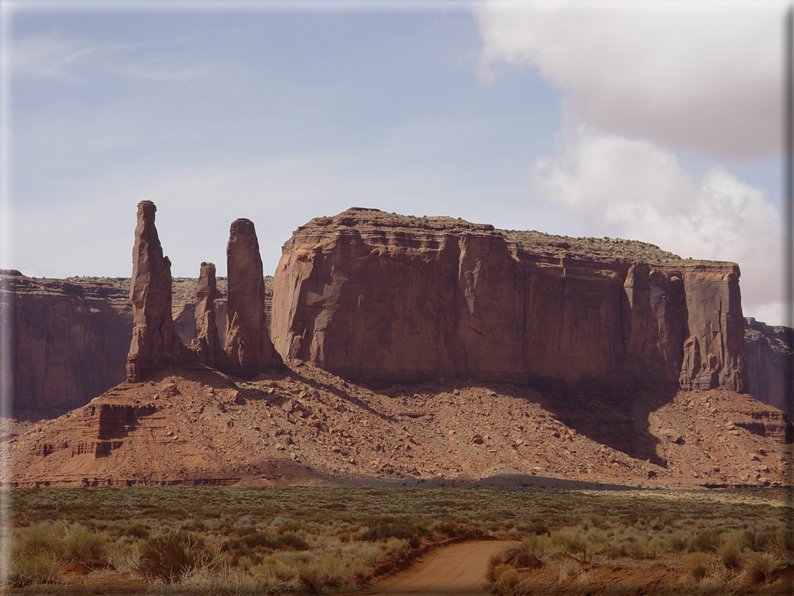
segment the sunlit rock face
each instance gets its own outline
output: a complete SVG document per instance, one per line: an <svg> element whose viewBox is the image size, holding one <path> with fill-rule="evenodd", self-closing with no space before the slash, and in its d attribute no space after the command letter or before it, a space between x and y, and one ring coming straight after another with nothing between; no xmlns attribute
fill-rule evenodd
<svg viewBox="0 0 794 596"><path fill-rule="evenodd" d="M533 232L504 231L451 218L414 218L356 207L333 217L316 218L297 230L286 244L274 278L272 338L283 358L298 358L345 377L380 383L415 382L441 378L541 384L548 382L630 389L641 385L744 390L743 322L736 264L685 260L651 245L634 241L559 237Z"/></svg>
<svg viewBox="0 0 794 596"><path fill-rule="evenodd" d="M180 338L175 332L172 317L172 281L170 260L164 255L155 225L156 206L150 201L141 201L138 205L133 254L133 269L130 292L133 312L133 324L132 339L127 360L127 381L139 381L145 379L153 372L170 365L179 365L187 360L187 352Z"/></svg>

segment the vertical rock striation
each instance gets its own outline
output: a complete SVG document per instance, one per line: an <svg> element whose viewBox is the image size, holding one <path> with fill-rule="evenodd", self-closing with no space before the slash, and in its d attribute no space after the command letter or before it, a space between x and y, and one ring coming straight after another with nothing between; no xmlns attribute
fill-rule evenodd
<svg viewBox="0 0 794 596"><path fill-rule="evenodd" d="M214 263L202 262L197 286L195 312L195 326L196 338L191 342L190 347L196 354L199 362L210 365L215 365L222 352L222 348L220 344L216 320L215 301L217 296L216 279L216 271Z"/></svg>
<svg viewBox="0 0 794 596"><path fill-rule="evenodd" d="M265 317L265 294L263 270L258 241L253 222L247 219L238 219L231 223L229 240L227 246L227 330L223 368L229 373L244 377L252 377L263 371L278 370L283 366L282 359L275 350L268 334Z"/></svg>
<svg viewBox="0 0 794 596"><path fill-rule="evenodd" d="M413 218L364 209L351 209L334 217L317 218L297 230L286 244L274 280L272 335L278 351L286 358L299 358L348 378L380 383L417 382L438 378L541 384L560 382L620 391L640 386L744 389L743 325L738 281L739 271L736 264L685 260L644 243L621 240L558 237L534 232L503 231L450 218Z"/></svg>
<svg viewBox="0 0 794 596"><path fill-rule="evenodd" d="M131 281L130 298L133 308L133 324L132 339L127 360L127 379L132 382L144 380L150 373L167 366L183 364L187 359L187 352L181 340L175 332L172 317L172 282L169 259L163 253L155 225L156 206L150 201L141 201L138 205L133 254L133 272Z"/></svg>
<svg viewBox="0 0 794 596"><path fill-rule="evenodd" d="M0 309L3 315L2 323L12 335L9 348L13 374L0 380L0 384L13 382L13 417L34 420L46 416L56 416L85 403L125 379L125 363L130 344L132 315L127 292L119 286L118 280L29 278L14 270L0 270Z"/></svg>
<svg viewBox="0 0 794 596"><path fill-rule="evenodd" d="M737 265L695 265L685 269L684 286L687 313L686 326L688 335L683 346L684 355L680 380L683 389L708 389L720 387L741 392L745 391L744 356L744 324L739 287L739 269Z"/></svg>
<svg viewBox="0 0 794 596"><path fill-rule="evenodd" d="M744 334L747 365L747 392L762 402L788 412L792 416L792 404L787 403L790 394L787 390L790 382L788 366L794 356L794 349L790 343L792 330L783 326L771 326L751 318L746 318Z"/></svg>

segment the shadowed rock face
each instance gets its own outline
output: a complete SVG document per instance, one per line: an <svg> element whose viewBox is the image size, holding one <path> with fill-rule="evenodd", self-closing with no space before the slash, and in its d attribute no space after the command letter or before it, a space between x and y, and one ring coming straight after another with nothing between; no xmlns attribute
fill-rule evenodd
<svg viewBox="0 0 794 596"><path fill-rule="evenodd" d="M788 412L790 417L793 413L788 402L787 385L790 381L788 367L793 351L790 342L792 330L783 326L771 326L751 318L745 318L745 346L748 375L747 392L762 402Z"/></svg>
<svg viewBox="0 0 794 596"><path fill-rule="evenodd" d="M272 334L275 346L284 358L298 358L349 378L382 383L411 382L439 378L529 383L558 382L629 389L641 385L694 388L719 387L744 390L742 323L737 264L682 260L651 245L631 241L562 238L533 232L508 232L449 218L412 218L364 209L351 209L335 217L317 218L297 230L286 244L274 280Z"/></svg>
<svg viewBox="0 0 794 596"><path fill-rule="evenodd" d="M227 246L227 270L228 280L226 354L222 367L231 374L246 377L252 377L263 371L280 369L283 363L280 356L276 353L267 331L264 308L265 294L262 263L254 223L246 219L237 219L231 224L229 240Z"/></svg>
<svg viewBox="0 0 794 596"><path fill-rule="evenodd" d="M221 353L221 349L216 321L215 300L217 296L216 281L216 271L214 263L202 262L197 286L195 312L195 324L196 338L191 342L190 347L196 354L199 361L205 364L215 364Z"/></svg>
<svg viewBox="0 0 794 596"><path fill-rule="evenodd" d="M133 270L130 292L130 298L133 308L133 332L127 363L127 381L141 381L154 371L170 365L177 365L186 361L186 351L181 339L175 334L172 317L172 282L169 259L163 253L155 225L156 206L150 201L141 201L138 206L133 253Z"/></svg>
<svg viewBox="0 0 794 596"><path fill-rule="evenodd" d="M0 383L14 383L8 389L13 390L13 416L20 419L37 419L43 416L57 415L86 403L92 398L125 379L125 366L132 326L132 314L126 291L110 283L97 280L30 279L17 271L0 271L0 323L13 333L10 344L13 375L0 379Z"/></svg>

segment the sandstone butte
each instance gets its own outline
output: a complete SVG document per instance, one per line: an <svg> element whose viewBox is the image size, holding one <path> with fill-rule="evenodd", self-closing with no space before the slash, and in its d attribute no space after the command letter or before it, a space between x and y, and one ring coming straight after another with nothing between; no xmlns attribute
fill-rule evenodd
<svg viewBox="0 0 794 596"><path fill-rule="evenodd" d="M506 382L542 387L561 383L629 391L643 385L663 390L720 388L743 392L746 387L743 338L744 330L739 285L739 267L734 263L684 260L655 246L634 241L563 238L535 232L506 231L445 217L421 218L400 216L369 209L352 208L334 217L318 217L298 229L284 246L274 279L272 337L277 350L287 359L298 358L345 378L383 384L420 382L436 378Z"/></svg>
<svg viewBox="0 0 794 596"><path fill-rule="evenodd" d="M193 309L192 340L186 347L174 331L170 268L154 228L154 204L139 204L130 292L133 307L128 379L79 408L36 425L11 440L12 466L3 483L10 486L374 482L428 479L565 486L644 481L656 486L783 483L792 428L784 413L742 394L746 384L738 267L731 263L685 261L652 245L629 241L564 238L533 232L502 231L449 218L413 218L354 208L334 217L313 219L287 242L273 282L272 337L287 366L270 343L264 313L266 300L258 244L252 222L235 220L227 249L228 281L226 343L222 350L214 324L216 287L213 263L202 263ZM15 284L25 288L25 277L12 274Z"/></svg>
<svg viewBox="0 0 794 596"><path fill-rule="evenodd" d="M125 365L133 326L129 278L99 278L37 279L24 276L18 271L0 269L0 303L3 317L14 322L13 361L14 416L24 420L34 420L61 413L81 405L126 379ZM744 335L746 391L764 403L786 410L786 362L793 349L787 343L787 328L769 326L753 319L745 319ZM662 261L695 265L692 261L682 261L649 245L619 240L566 238L531 232L511 232L503 234L513 238L524 237L528 245L544 252L546 258L562 258L568 251L573 257L578 250L586 255L598 254L600 260L635 259L641 262ZM197 302L196 279L174 278L172 311L175 330L186 346L197 338L197 321L205 314L196 314ZM217 278L217 297L214 302L219 344L226 335L226 278ZM265 317L270 319L273 277L265 276ZM454 219L445 218L450 227L469 225ZM287 246L297 244L294 238Z"/></svg>

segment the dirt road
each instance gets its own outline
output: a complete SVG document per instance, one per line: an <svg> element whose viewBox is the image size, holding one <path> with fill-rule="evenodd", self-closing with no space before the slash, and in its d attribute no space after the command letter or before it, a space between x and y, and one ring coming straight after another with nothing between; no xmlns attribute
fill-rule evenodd
<svg viewBox="0 0 794 596"><path fill-rule="evenodd" d="M497 553L515 543L506 541L477 541L457 544L442 548L424 557L422 561L410 569L385 580L360 593L367 596L414 596L485 596L489 593L485 586L485 575L489 558L492 554Z"/></svg>

